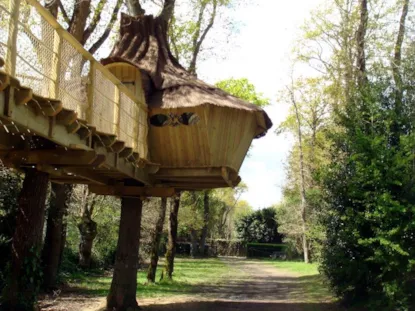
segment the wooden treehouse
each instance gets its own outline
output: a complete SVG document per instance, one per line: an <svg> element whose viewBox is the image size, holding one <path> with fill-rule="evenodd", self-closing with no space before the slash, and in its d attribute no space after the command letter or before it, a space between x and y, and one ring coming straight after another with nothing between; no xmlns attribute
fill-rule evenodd
<svg viewBox="0 0 415 311"><path fill-rule="evenodd" d="M160 29L167 26L151 16L135 18L122 14L120 37L109 57L98 63L36 0L28 0L28 4L20 4L20 0L11 0L7 8L0 3L0 55L5 64L0 69L0 158L4 165L17 168L34 167L49 174L53 182L89 184L91 191L101 194L125 196L172 196L175 191L237 186L240 180L238 172L253 139L264 135L272 124L264 111L199 80L181 67L169 51L167 40ZM25 22L26 15L33 19L33 23ZM23 6L26 13L22 16Z"/></svg>

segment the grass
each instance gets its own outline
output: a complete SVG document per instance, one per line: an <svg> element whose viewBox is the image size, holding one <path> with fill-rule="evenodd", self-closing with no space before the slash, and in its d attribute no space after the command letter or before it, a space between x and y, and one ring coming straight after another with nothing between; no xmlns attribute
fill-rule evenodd
<svg viewBox="0 0 415 311"><path fill-rule="evenodd" d="M200 259L194 260L190 259L176 258L175 263L174 281L162 281L155 284L144 285L146 282L146 271L139 271L137 280L138 284L137 293L137 298L145 298L164 297L190 294L194 286L205 284L215 284L226 281L233 275L234 271L224 263L218 259ZM86 273L84 272L74 273L66 277L66 281L73 291L79 292L83 294L101 297L105 297L108 293L111 283L112 276L110 273L103 277L102 272ZM162 263L157 270L156 280L160 279Z"/></svg>
<svg viewBox="0 0 415 311"><path fill-rule="evenodd" d="M319 275L318 266L316 263L313 263L307 264L303 262L297 261L292 261L266 260L266 262L274 266L279 269L297 274L299 276L308 276Z"/></svg>

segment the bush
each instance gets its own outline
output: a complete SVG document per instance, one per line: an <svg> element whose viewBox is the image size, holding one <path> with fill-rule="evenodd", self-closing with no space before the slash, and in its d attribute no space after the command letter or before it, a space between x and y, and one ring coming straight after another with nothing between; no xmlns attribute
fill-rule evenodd
<svg viewBox="0 0 415 311"><path fill-rule="evenodd" d="M254 243L248 243L247 246L247 257L250 258L260 258L271 257L275 252L280 253L284 253L285 255L286 245L282 244L276 244Z"/></svg>

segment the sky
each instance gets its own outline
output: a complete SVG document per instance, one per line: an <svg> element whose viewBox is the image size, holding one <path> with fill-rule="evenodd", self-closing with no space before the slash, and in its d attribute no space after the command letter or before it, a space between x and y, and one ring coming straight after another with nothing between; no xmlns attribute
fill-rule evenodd
<svg viewBox="0 0 415 311"><path fill-rule="evenodd" d="M317 7L321 0L254 0L252 4L240 7L233 11L231 18L241 22L235 40L226 52L226 59L217 59L213 57L203 61L199 65L198 71L201 78L213 84L218 81L232 77L237 78L247 77L261 93L271 100L271 105L265 108L274 125L265 137L254 140L253 145L239 172L243 182L247 184L248 190L242 197L255 209L267 207L277 203L281 200L285 174L284 164L293 141L289 135L283 135L277 136L274 132L279 123L283 121L289 112L289 105L278 101L278 92L287 84L290 70L289 55L295 40L300 34L300 27L306 18L310 16L312 9Z"/></svg>

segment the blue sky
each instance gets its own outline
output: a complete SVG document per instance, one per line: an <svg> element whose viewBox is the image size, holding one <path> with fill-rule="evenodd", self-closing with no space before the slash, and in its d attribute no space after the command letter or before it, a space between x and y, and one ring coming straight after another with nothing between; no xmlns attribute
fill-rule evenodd
<svg viewBox="0 0 415 311"><path fill-rule="evenodd" d="M311 10L317 6L320 0L256 0L246 7L242 6L232 12L232 18L240 22L239 33L227 52L226 60L219 60L214 57L200 63L198 68L199 76L211 83L231 77L245 77L255 84L257 90L264 93L271 101L271 105L265 109L273 121L274 126L265 137L254 141L254 146L250 152L250 156L246 158L240 172L242 179L248 186L248 192L244 194L244 198L255 208L266 207L279 202L281 198L281 187L284 182L285 175L284 164L293 141L287 134L277 137L274 132L275 128L286 116L289 109L288 105L277 101L278 92L288 81L290 66L289 57L294 41L300 35L300 27L309 15Z"/></svg>

